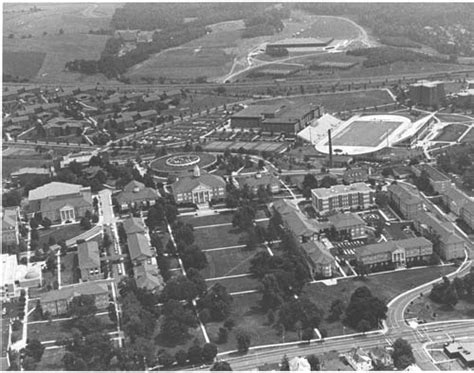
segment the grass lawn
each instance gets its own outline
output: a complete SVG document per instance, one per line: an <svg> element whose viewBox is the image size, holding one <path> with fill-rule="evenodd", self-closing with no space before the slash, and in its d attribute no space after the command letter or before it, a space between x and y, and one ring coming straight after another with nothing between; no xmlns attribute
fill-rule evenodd
<svg viewBox="0 0 474 373"><path fill-rule="evenodd" d="M467 127L467 126L460 124L453 124L447 126L443 128L441 132L434 140L437 141L457 141L460 136L466 131Z"/></svg>
<svg viewBox="0 0 474 373"><path fill-rule="evenodd" d="M321 283L311 284L307 284L302 292L325 311L325 315L329 315L329 309L332 302L337 299L340 299L347 305L353 292L359 287L366 286L371 290L372 294L387 303L397 295L417 286L445 275L456 269L452 266L447 266L443 267L434 267L409 270L397 271L389 273L369 276L366 280L352 279L339 280L337 285L327 286ZM326 329L329 336L342 334L342 327L339 322L329 323L325 320L320 327ZM346 333L350 332L349 328L346 328Z"/></svg>
<svg viewBox="0 0 474 373"><path fill-rule="evenodd" d="M222 352L236 349L236 330L242 329L248 332L251 337L251 346L283 342L283 338L277 334L277 330L268 324L266 313L260 308L259 303L262 295L258 293L239 295L233 297L233 309L230 318L234 320L236 327L229 332L229 337L227 342L223 344L218 344L219 352ZM210 338L213 343L217 341L219 328L223 326L223 322L212 322L205 325ZM291 331L286 331L284 342L296 341L297 337L296 333Z"/></svg>
<svg viewBox="0 0 474 373"><path fill-rule="evenodd" d="M69 252L64 256L61 257L61 264L64 264L64 270L61 271L61 285L77 283L79 282L78 259L77 253L73 252Z"/></svg>
<svg viewBox="0 0 474 373"><path fill-rule="evenodd" d="M36 365L36 370L41 371L49 371L60 370L63 366L62 359L65 353L64 348L60 348L56 349L51 349L45 350L42 357L40 362Z"/></svg>
<svg viewBox="0 0 474 373"><path fill-rule="evenodd" d="M185 223L189 223L194 227L200 226L204 226L218 224L231 223L233 218L233 212L223 213L203 216L199 217L193 216L180 216L179 219Z"/></svg>
<svg viewBox="0 0 474 373"><path fill-rule="evenodd" d="M225 287L229 293L245 291L257 289L259 288L260 284L258 280L250 276L244 277L227 279L212 281L206 281L209 288L215 284L219 283Z"/></svg>
<svg viewBox="0 0 474 373"><path fill-rule="evenodd" d="M50 237L52 237L58 242L61 240L68 240L75 237L84 232L84 231L79 224L70 224L62 226L56 227L45 230L43 229L38 231L39 235L39 243L42 248L43 243L48 243Z"/></svg>
<svg viewBox="0 0 474 373"><path fill-rule="evenodd" d="M188 330L188 336L184 343L175 345L171 344L159 335L162 317L157 323L155 330L154 340L157 351L160 349L164 349L173 356L178 351L182 349L186 351L191 347L195 339L197 339L201 346L205 344L205 340L202 333L201 328L198 326L197 328Z"/></svg>
<svg viewBox="0 0 474 373"><path fill-rule="evenodd" d="M3 157L2 162L2 171L4 177L9 177L11 173L19 170L24 167L41 167L46 166L50 167L52 165L52 161L39 158L38 154L35 158L33 155L31 159L23 158L17 158Z"/></svg>
<svg viewBox="0 0 474 373"><path fill-rule="evenodd" d="M201 271L204 278L210 278L219 277L249 273L250 261L257 252L266 250L263 248L258 248L255 250L247 250L244 246L243 248L239 248L207 252L205 253L209 264L205 269Z"/></svg>
<svg viewBox="0 0 474 373"><path fill-rule="evenodd" d="M421 320L426 320L426 322L462 319L470 319L474 318L474 296L459 300L455 307L453 308L433 302L429 297L427 293L422 296L415 299L407 309L405 314L407 318L417 318Z"/></svg>
<svg viewBox="0 0 474 373"><path fill-rule="evenodd" d="M463 143L474 143L474 132L471 128L464 138L460 141Z"/></svg>
<svg viewBox="0 0 474 373"><path fill-rule="evenodd" d="M231 246L242 245L246 244L246 233L238 228L233 227L231 226L226 226L209 228L199 229L194 231L195 241L199 247L203 250L215 248L226 247Z"/></svg>

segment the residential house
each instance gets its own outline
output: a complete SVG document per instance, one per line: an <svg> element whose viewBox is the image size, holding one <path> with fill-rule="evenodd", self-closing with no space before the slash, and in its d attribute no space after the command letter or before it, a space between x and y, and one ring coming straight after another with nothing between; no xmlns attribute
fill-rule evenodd
<svg viewBox="0 0 474 373"><path fill-rule="evenodd" d="M311 367L307 359L303 357L297 356L296 356L289 360L289 370L292 371L304 371L309 372L311 371Z"/></svg>
<svg viewBox="0 0 474 373"><path fill-rule="evenodd" d="M2 245L8 246L9 245L18 245L20 236L19 231L19 215L20 211L19 207L11 207L9 208L2 209Z"/></svg>
<svg viewBox="0 0 474 373"><path fill-rule="evenodd" d="M336 263L335 258L331 255L329 251L321 241L307 241L307 242L300 244L305 254L305 257L310 269L313 276L319 278L317 277L327 278L332 277L334 271L336 267Z"/></svg>
<svg viewBox="0 0 474 373"><path fill-rule="evenodd" d="M374 205L374 191L364 183L355 183L350 185L336 185L329 188L316 188L311 191L313 206L319 214L325 214L331 211L338 211L354 209L364 209Z"/></svg>
<svg viewBox="0 0 474 373"><path fill-rule="evenodd" d="M392 368L393 366L393 360L390 353L387 349L380 347L376 347L369 350L369 356L372 360L374 366L377 366L385 368Z"/></svg>
<svg viewBox="0 0 474 373"><path fill-rule="evenodd" d="M238 187L243 188L246 184L255 195L261 186L273 194L281 192L281 184L279 180L273 174L269 173L256 173L255 175L249 176L239 176L235 177Z"/></svg>
<svg viewBox="0 0 474 373"><path fill-rule="evenodd" d="M6 120L7 123L13 125L20 126L24 129L27 129L33 122L29 117L29 116L24 115L26 116L11 117Z"/></svg>
<svg viewBox="0 0 474 373"><path fill-rule="evenodd" d="M328 217L328 220L335 229L339 234L347 234L351 240L363 239L367 237L365 228L366 224L364 220L358 215L354 213L337 213L339 214L332 215Z"/></svg>
<svg viewBox="0 0 474 373"><path fill-rule="evenodd" d="M123 227L127 235L141 233L139 234L144 234L146 231L146 227L141 218L133 217L129 217L123 221Z"/></svg>
<svg viewBox="0 0 474 373"><path fill-rule="evenodd" d="M153 252L148 239L146 235L142 233L132 233L127 235L127 244L129 251L130 258L133 264L137 265L142 262L147 261L151 263L151 259L154 257L155 253Z"/></svg>
<svg viewBox="0 0 474 373"><path fill-rule="evenodd" d="M82 133L85 128L90 126L90 123L84 120L69 119L61 117L56 117L49 120L43 127L46 133L47 137L55 137L66 136L75 134L78 135Z"/></svg>
<svg viewBox="0 0 474 373"><path fill-rule="evenodd" d="M373 369L372 360L369 355L366 351L359 347L355 347L347 353L342 355L350 366L356 371L368 371Z"/></svg>
<svg viewBox="0 0 474 373"><path fill-rule="evenodd" d="M138 266L134 267L134 275L137 287L151 290L153 292L160 292L163 290L165 283L158 269L156 264L149 264L146 262Z"/></svg>
<svg viewBox="0 0 474 373"><path fill-rule="evenodd" d="M431 235L436 234L439 238L440 243L439 247L440 251L440 256L445 260L451 260L465 257L465 240L455 233L455 228L451 222L446 220L442 221L437 218L432 214L426 211L419 211L413 218L415 229L422 234L427 235Z"/></svg>
<svg viewBox="0 0 474 373"><path fill-rule="evenodd" d="M73 299L78 296L84 295L93 296L95 306L100 310L106 309L109 304L109 291L107 285L108 284L95 282L82 282L84 283L75 284L71 286L64 287L60 289L47 292L41 295L40 302L43 312L47 312L52 316L64 315L68 313L70 305Z"/></svg>
<svg viewBox="0 0 474 373"><path fill-rule="evenodd" d="M143 183L133 180L124 187L122 191L117 194L116 199L119 206L122 210L129 210L127 209L143 206L153 206L156 202L159 196L157 192L153 189L149 187L145 187Z"/></svg>
<svg viewBox="0 0 474 373"><path fill-rule="evenodd" d="M411 188L404 184L399 183L395 184L392 184L387 188L389 200L399 211L405 219L412 219L418 212L422 210L423 205L423 201L419 195L418 191L415 187Z"/></svg>
<svg viewBox="0 0 474 373"><path fill-rule="evenodd" d="M96 280L104 277L101 272L100 257L98 243L95 241L88 241L78 244L78 264L81 275L81 280L84 281Z"/></svg>
<svg viewBox="0 0 474 373"><path fill-rule="evenodd" d="M152 121L156 120L158 114L156 110L148 110L144 111L140 111L138 114L141 120L142 119L147 119Z"/></svg>
<svg viewBox="0 0 474 373"><path fill-rule="evenodd" d="M53 222L59 222L63 223L78 220L86 214L86 211L92 211L92 205L91 188L78 185L59 182L53 182L29 191L28 197L29 203L29 211L32 216L35 213L41 213L42 217L50 219Z"/></svg>
<svg viewBox="0 0 474 373"><path fill-rule="evenodd" d="M170 186L176 203L188 203L201 204L208 203L213 200L223 200L226 196L226 183L221 177L204 172L201 172L198 166L196 165L193 171L193 176L186 176L180 177Z"/></svg>
<svg viewBox="0 0 474 373"><path fill-rule="evenodd" d="M400 240L382 242L361 247L356 250L356 256L357 260L370 267L381 265L393 264L398 267L403 267L414 261L428 261L433 253L433 245L430 241L423 237L416 237Z"/></svg>

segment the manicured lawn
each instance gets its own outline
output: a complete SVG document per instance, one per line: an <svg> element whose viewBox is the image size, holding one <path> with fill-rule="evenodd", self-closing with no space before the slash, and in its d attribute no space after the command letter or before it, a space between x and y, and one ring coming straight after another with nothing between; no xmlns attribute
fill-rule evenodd
<svg viewBox="0 0 474 373"><path fill-rule="evenodd" d="M439 135L433 140L438 141L451 141L449 142L455 141L466 131L467 127L467 126L460 124L453 124L447 126L443 128Z"/></svg>
<svg viewBox="0 0 474 373"><path fill-rule="evenodd" d="M70 252L60 258L62 264L64 264L64 269L61 273L61 284L63 285L67 284L71 284L79 282L78 264L78 260L77 253Z"/></svg>
<svg viewBox="0 0 474 373"><path fill-rule="evenodd" d="M64 348L59 348L57 349L51 349L45 350L42 357L40 362L36 365L36 370L41 371L51 371L58 370L62 369L63 365L62 359L65 353Z"/></svg>
<svg viewBox="0 0 474 373"><path fill-rule="evenodd" d="M219 277L249 273L250 262L256 253L265 249L259 247L255 250L247 250L244 246L243 248L239 248L207 252L205 253L208 260L208 265L202 272L204 278L210 278Z"/></svg>
<svg viewBox="0 0 474 373"><path fill-rule="evenodd" d="M68 224L68 225L51 228L47 230L38 230L39 236L39 243L41 248L44 243L48 243L50 237L52 237L58 242L61 240L68 240L75 237L84 232L84 231L79 224Z"/></svg>
<svg viewBox="0 0 474 373"><path fill-rule="evenodd" d="M219 283L225 287L229 293L245 291L257 289L259 288L260 284L258 280L250 276L248 277L242 277L236 278L226 279L211 281L206 281L209 288L215 284Z"/></svg>
<svg viewBox="0 0 474 373"><path fill-rule="evenodd" d="M366 280L352 279L339 280L337 285L327 286L322 283L311 284L307 284L303 291L311 300L324 310L326 317L329 313L329 309L332 302L337 299L340 299L347 305L353 292L359 287L363 286L367 286L373 294L387 303L397 295L417 286L435 279L452 272L455 268L452 266L447 267L434 267L418 269L398 271L385 274L375 275L369 276ZM320 328L326 328L329 336L342 334L342 326L340 322L328 323L325 319ZM345 331L347 333L351 332L347 327Z"/></svg>
<svg viewBox="0 0 474 373"><path fill-rule="evenodd" d="M226 247L231 246L242 245L246 244L246 233L238 228L236 228L230 225L231 226L214 227L212 228L198 229L194 231L195 241L198 246L203 250L215 248Z"/></svg>
<svg viewBox="0 0 474 373"><path fill-rule="evenodd" d="M231 223L233 218L233 212L228 212L230 213L225 213L209 215L205 216L198 217L194 216L180 216L179 219L185 223L189 223L194 227L212 225L216 224L220 224Z"/></svg>
<svg viewBox="0 0 474 373"><path fill-rule="evenodd" d="M459 300L455 307L453 308L433 302L429 297L427 293L413 301L411 305L407 309L405 315L406 318L417 318L421 320L426 320L426 322L465 319L470 319L474 318L474 296L464 299Z"/></svg>
<svg viewBox="0 0 474 373"><path fill-rule="evenodd" d="M259 303L262 295L258 293L249 294L233 296L232 312L230 318L234 320L236 326L229 333L228 341L223 344L218 344L219 352L222 352L236 349L236 330L242 329L249 333L251 337L251 346L276 343L283 342L283 338L278 335L276 328L269 324L265 312L260 308ZM211 341L216 342L218 337L218 332L219 328L224 326L222 322L212 322L205 325ZM286 331L284 342L296 341L297 337L296 333L291 331Z"/></svg>
<svg viewBox="0 0 474 373"><path fill-rule="evenodd" d="M173 356L178 351L182 349L186 351L193 345L195 339L197 339L201 346L205 344L205 340L200 327L188 330L188 335L189 335L186 339L184 343L175 345L170 344L169 341L164 340L159 334L161 326L161 322L162 318L159 319L157 323L155 330L154 340L157 351L160 349L164 349Z"/></svg>

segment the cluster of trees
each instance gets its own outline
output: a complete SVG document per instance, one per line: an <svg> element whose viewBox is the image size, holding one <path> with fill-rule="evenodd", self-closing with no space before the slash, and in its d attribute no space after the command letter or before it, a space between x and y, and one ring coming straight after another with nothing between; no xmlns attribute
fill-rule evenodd
<svg viewBox="0 0 474 373"><path fill-rule="evenodd" d="M377 36L381 38L393 37L406 39L432 47L441 53L446 54L454 53L469 56L474 52L471 44L473 28L469 15L472 11L467 4L458 4L448 8L440 4L410 4L406 7L400 8L393 4L386 6L377 3L373 6L366 4L352 4L346 7L341 4L325 4L305 3L298 6L317 15L340 15L353 14L357 19L359 24L367 27ZM454 25L463 25L458 28Z"/></svg>
<svg viewBox="0 0 474 373"><path fill-rule="evenodd" d="M422 170L422 171L419 177L415 175L412 176L414 183L418 189L429 195L431 195L435 194L434 188L433 187L430 182L429 177L429 176L426 170Z"/></svg>
<svg viewBox="0 0 474 373"><path fill-rule="evenodd" d="M398 62L411 62L415 61L430 62L436 62L441 63L447 61L441 58L425 54L408 49L404 49L391 47L372 47L374 48L359 49L348 51L346 53L353 56L362 56L367 58L363 62L363 66L368 68L373 67L381 66Z"/></svg>
<svg viewBox="0 0 474 373"><path fill-rule="evenodd" d="M351 327L361 332L365 332L378 327L381 321L386 318L387 307L383 301L373 295L366 285L361 287L357 288L351 296L350 301L346 309L344 322Z"/></svg>
<svg viewBox="0 0 474 373"><path fill-rule="evenodd" d="M412 349L411 345L405 339L399 338L393 343L392 359L397 370L405 370L409 366L416 362Z"/></svg>
<svg viewBox="0 0 474 373"><path fill-rule="evenodd" d="M45 347L39 340L35 339L28 339L25 347L23 351L25 355L23 362L23 370L35 370L37 363L41 361L45 348Z"/></svg>
<svg viewBox="0 0 474 373"><path fill-rule="evenodd" d="M451 282L447 277L444 277L442 282L434 285L430 293L429 298L438 303L453 307L458 303L459 299L464 299L464 298L472 296L473 292L474 284L474 271L470 270L472 271L468 274L462 278L455 277Z"/></svg>
<svg viewBox="0 0 474 373"><path fill-rule="evenodd" d="M443 172L450 173L454 173L462 176L463 185L467 188L471 189L474 188L474 166L472 160L474 153L474 147L470 144L462 144L451 148L447 151L440 154L437 159L437 165Z"/></svg>
<svg viewBox="0 0 474 373"><path fill-rule="evenodd" d="M158 362L163 365L164 369L169 368L176 362L178 366L185 366L189 361L189 364L197 365L203 363L212 363L214 359L217 354L217 346L211 343L207 343L202 346L200 345L198 340L196 339L191 347L187 351L183 350L179 350L175 353L174 357L170 355L167 351L163 349L158 352Z"/></svg>
<svg viewBox="0 0 474 373"><path fill-rule="evenodd" d="M223 155L218 155L216 164L220 170L224 170L229 175L233 172L238 170L243 167L246 168L251 168L253 165L253 163L248 155L246 157L242 157L242 155L238 154L233 155L227 148Z"/></svg>
<svg viewBox="0 0 474 373"><path fill-rule="evenodd" d="M186 224L180 221L178 221L173 227L174 236L176 241L177 249L179 253L184 266L187 271L191 268L194 268L198 270L204 269L208 264L206 256L196 244L193 232L193 228L190 224Z"/></svg>
<svg viewBox="0 0 474 373"><path fill-rule="evenodd" d="M253 15L243 20L246 27L241 34L242 38L249 38L268 35L272 35L276 33L280 32L284 29L284 25L282 19L289 18L290 14L290 9L284 6L279 9L275 8L270 10L266 10L261 13Z"/></svg>

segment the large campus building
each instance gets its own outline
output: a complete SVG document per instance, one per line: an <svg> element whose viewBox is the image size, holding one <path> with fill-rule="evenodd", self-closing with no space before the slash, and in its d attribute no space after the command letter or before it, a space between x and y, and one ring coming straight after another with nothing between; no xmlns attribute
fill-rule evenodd
<svg viewBox="0 0 474 373"><path fill-rule="evenodd" d="M225 198L226 194L226 183L221 177L204 172L201 172L198 166L196 165L192 176L184 176L180 177L170 186L175 200L177 204L184 203L205 204L215 200L220 200Z"/></svg>
<svg viewBox="0 0 474 373"><path fill-rule="evenodd" d="M422 80L410 85L409 90L409 98L413 103L418 104L425 106L439 106L445 103L446 97L444 87L444 83L440 81L430 81Z"/></svg>
<svg viewBox="0 0 474 373"><path fill-rule="evenodd" d="M297 105L285 104L287 105L278 104L276 105L250 105L247 107L231 116L230 123L232 128L256 129L272 133L284 133L290 135L294 135L307 126L309 122L315 119L317 107L309 104Z"/></svg>
<svg viewBox="0 0 474 373"><path fill-rule="evenodd" d="M59 222L63 223L68 222L73 222L85 216L87 210L92 211L92 203L91 188L78 185L59 182L53 182L29 191L28 199L29 201L29 210L30 214L41 213L43 219L47 218L54 223Z"/></svg>
<svg viewBox="0 0 474 373"><path fill-rule="evenodd" d="M373 244L361 247L356 250L356 258L364 264L370 266L368 267L382 264L393 264L397 266L404 266L415 260L419 260L428 261L432 255L433 249L432 243L424 237L417 237L394 241L390 241Z"/></svg>
<svg viewBox="0 0 474 373"><path fill-rule="evenodd" d="M313 207L320 214L325 214L332 211L337 211L355 209L364 209L374 205L374 191L364 183L355 183L350 185L336 185L329 188L316 188L311 191Z"/></svg>
<svg viewBox="0 0 474 373"><path fill-rule="evenodd" d="M335 39L331 38L309 38L292 38L286 39L266 44L266 52L271 55L275 50L279 50L283 48L289 50L297 49L317 48L326 47Z"/></svg>

